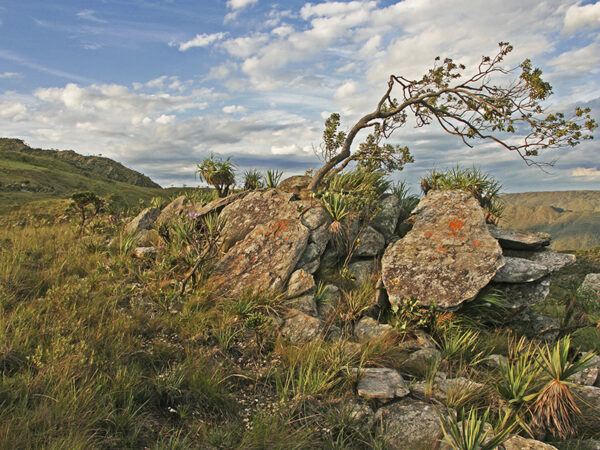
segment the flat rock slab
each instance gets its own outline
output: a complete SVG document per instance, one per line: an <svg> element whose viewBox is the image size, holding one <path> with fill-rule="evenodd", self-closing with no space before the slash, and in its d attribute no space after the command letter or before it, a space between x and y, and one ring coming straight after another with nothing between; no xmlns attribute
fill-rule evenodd
<svg viewBox="0 0 600 450"><path fill-rule="evenodd" d="M395 403L380 408L376 414L376 420L383 426L384 432L391 449L405 450L426 449L433 448L443 435L438 413L434 405L406 397Z"/></svg>
<svg viewBox="0 0 600 450"><path fill-rule="evenodd" d="M501 268L497 272L493 279L494 282L509 283L527 283L535 281L545 276L550 272L546 266L524 258L510 257L506 256L505 259L506 264Z"/></svg>
<svg viewBox="0 0 600 450"><path fill-rule="evenodd" d="M150 228L159 216L161 212L159 208L147 208L142 211L130 222L126 225L125 229L125 233L130 234L136 234L142 231Z"/></svg>
<svg viewBox="0 0 600 450"><path fill-rule="evenodd" d="M549 275L531 283L499 283L493 282L488 285L484 292L492 293L496 290L500 291L503 297L507 299L508 303L506 307L514 312L523 309L524 307L536 305L544 301L547 297L550 291L551 280Z"/></svg>
<svg viewBox="0 0 600 450"><path fill-rule="evenodd" d="M388 246L382 260L382 277L389 296L390 303L397 304L403 299L412 298L418 299L421 305L427 306L434 302L442 308L453 308L468 300L474 298L504 264L501 248L496 239L492 237L485 222L484 212L474 197L465 191L455 190L451 191L431 191L420 202L414 212L414 226L405 237Z"/></svg>
<svg viewBox="0 0 600 450"><path fill-rule="evenodd" d="M293 298L301 295L307 293L312 292L316 289L316 285L313 276L305 271L301 269L295 271L291 274L286 295L289 298Z"/></svg>
<svg viewBox="0 0 600 450"><path fill-rule="evenodd" d="M524 258L547 267L550 272L554 272L563 268L576 262L576 258L575 255L564 253L559 253L550 249L545 248L540 250L530 251L509 250L504 252L505 257L510 256Z"/></svg>
<svg viewBox="0 0 600 450"><path fill-rule="evenodd" d="M503 249L513 249L518 250L537 249L544 246L548 246L551 241L551 235L547 233L511 230L499 228L493 225L489 225L489 229L491 233L499 242Z"/></svg>
<svg viewBox="0 0 600 450"><path fill-rule="evenodd" d="M283 290L307 243L309 234L309 230L297 220L276 220L263 225L256 226L245 238L238 242L216 263L214 273L220 282L223 295L236 295L245 289L254 288L275 290Z"/></svg>
<svg viewBox="0 0 600 450"><path fill-rule="evenodd" d="M358 321L354 327L354 334L359 341L364 341L390 333L394 333L395 329L391 326L387 324L381 324L376 320L368 316L364 316Z"/></svg>
<svg viewBox="0 0 600 450"><path fill-rule="evenodd" d="M357 385L357 392L359 396L369 399L382 399L387 400L404 397L410 394L409 390L406 383L402 377L395 369L385 368L363 368L361 369L355 368L351 371L358 375L359 379Z"/></svg>
<svg viewBox="0 0 600 450"><path fill-rule="evenodd" d="M223 198L218 198L210 202L205 205L200 207L195 211L199 217L213 213L217 212L217 213L230 204L245 197L249 192L239 192L228 196Z"/></svg>

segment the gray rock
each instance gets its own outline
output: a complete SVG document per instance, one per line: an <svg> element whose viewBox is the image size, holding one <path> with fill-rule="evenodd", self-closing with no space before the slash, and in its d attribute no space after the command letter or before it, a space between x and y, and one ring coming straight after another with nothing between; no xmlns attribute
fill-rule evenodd
<svg viewBox="0 0 600 450"><path fill-rule="evenodd" d="M428 389L429 387L427 382L423 381L412 383L410 386L411 393L422 398L433 398L445 404L453 394L459 392L475 392L483 389L484 385L462 377L448 379L444 376L440 377L436 376L429 392Z"/></svg>
<svg viewBox="0 0 600 450"><path fill-rule="evenodd" d="M303 270L297 270L291 274L286 295L288 299L289 298L293 298L309 292L312 293L316 289L316 285L314 279L312 275Z"/></svg>
<svg viewBox="0 0 600 450"><path fill-rule="evenodd" d="M384 236L386 242L389 242L393 235L396 229L401 211L401 206L398 197L394 195L390 195L382 200L380 204L381 210L372 221L371 225Z"/></svg>
<svg viewBox="0 0 600 450"><path fill-rule="evenodd" d="M557 450L557 448L551 445L532 439L525 438L521 436L517 435L512 435L499 446L499 449L510 450Z"/></svg>
<svg viewBox="0 0 600 450"><path fill-rule="evenodd" d="M366 226L358 235L358 244L354 252L354 256L359 257L368 257L375 256L383 250L385 246L385 239L383 235L370 226Z"/></svg>
<svg viewBox="0 0 600 450"><path fill-rule="evenodd" d="M441 354L437 349L433 348L424 348L411 353L407 360L402 363L402 368L412 373L418 374L423 373L430 364L437 359L441 359Z"/></svg>
<svg viewBox="0 0 600 450"><path fill-rule="evenodd" d="M329 214L318 202L314 202L314 203L307 207L306 211L303 211L301 218L302 223L306 226L312 231L316 230L322 226L326 226L328 227L331 222L331 218Z"/></svg>
<svg viewBox="0 0 600 450"><path fill-rule="evenodd" d="M424 349L437 349L434 340L428 334L421 330L416 330L410 334L405 334L402 340L399 345L400 349L404 351L413 352Z"/></svg>
<svg viewBox="0 0 600 450"><path fill-rule="evenodd" d="M517 283L513 284L505 283L499 283L491 282L483 292L492 292L495 290L499 290L503 297L508 300L506 307L514 312L518 312L525 307L534 305L544 302L550 291L550 275L531 283Z"/></svg>
<svg viewBox="0 0 600 450"><path fill-rule="evenodd" d="M571 254L563 253L559 253L550 249L541 250L530 252L524 252L522 257L547 267L550 272L554 272L563 268L576 262L576 256Z"/></svg>
<svg viewBox="0 0 600 450"><path fill-rule="evenodd" d="M493 225L488 225L491 233L499 242L503 249L528 250L536 249L550 244L551 238L551 234L546 233L510 230L497 227Z"/></svg>
<svg viewBox="0 0 600 450"><path fill-rule="evenodd" d="M584 292L589 292L596 295L600 296L600 273L591 273L587 274L584 280L579 288L579 291Z"/></svg>
<svg viewBox="0 0 600 450"><path fill-rule="evenodd" d="M391 449L408 450L435 448L442 435L442 431L438 413L433 405L406 397L395 403L380 408L376 413L376 420L382 426Z"/></svg>
<svg viewBox="0 0 600 450"><path fill-rule="evenodd" d="M258 225L243 239L239 241L215 264L214 275L220 284L223 294L228 295L234 295L248 288L269 289L275 291L283 289L307 245L309 230L296 219L277 219L265 225Z"/></svg>
<svg viewBox="0 0 600 450"><path fill-rule="evenodd" d="M525 308L515 315L508 325L516 329L521 333L528 337L551 341L558 335L559 329L559 325L557 321L551 317L540 314L529 309Z"/></svg>
<svg viewBox="0 0 600 450"><path fill-rule="evenodd" d="M404 397L411 394L403 378L395 369L385 368L363 368L361 369L355 368L351 371L358 375L357 392L359 396L369 399L380 399L387 400Z"/></svg>
<svg viewBox="0 0 600 450"><path fill-rule="evenodd" d="M506 357L502 355L497 354L493 354L489 356L488 356L484 363L487 367L493 369L498 369L502 364L505 368L506 367L508 361Z"/></svg>
<svg viewBox="0 0 600 450"><path fill-rule="evenodd" d="M306 314L313 316L317 316L317 307L314 294L309 294L287 300L287 305Z"/></svg>
<svg viewBox="0 0 600 450"><path fill-rule="evenodd" d="M335 311L338 305L339 300L341 295L341 290L336 286L331 284L327 284L323 289L322 296L319 300L318 305L318 312L320 317L327 320Z"/></svg>
<svg viewBox="0 0 600 450"><path fill-rule="evenodd" d="M157 257L158 251L156 247L137 247L133 250L133 254L136 258L143 259L148 258L153 259Z"/></svg>
<svg viewBox="0 0 600 450"><path fill-rule="evenodd" d="M139 234L142 230L146 230L150 228L159 216L161 211L157 208L147 208L142 211L130 222L126 225L125 229L125 233L130 234Z"/></svg>
<svg viewBox="0 0 600 450"><path fill-rule="evenodd" d="M287 178L283 180L278 184L277 189L284 192L288 192L292 193L299 194L304 190L306 190L312 179L312 177L304 175L295 175Z"/></svg>
<svg viewBox="0 0 600 450"><path fill-rule="evenodd" d="M312 274L316 273L320 266L320 262L319 258L309 262L299 267L297 266L299 270L303 270L308 273L312 275Z"/></svg>
<svg viewBox="0 0 600 450"><path fill-rule="evenodd" d="M281 330L282 335L288 338L293 343L300 344L309 342L319 337L323 330L322 322L318 319L312 316L297 310L290 310L284 320Z"/></svg>
<svg viewBox="0 0 600 450"><path fill-rule="evenodd" d="M326 248L331 238L331 232L329 228L329 223L325 223L312 231L309 238L309 242L315 244L317 248L320 256L322 255Z"/></svg>
<svg viewBox="0 0 600 450"><path fill-rule="evenodd" d="M319 259L320 255L319 248L317 244L313 243L309 243L306 247L298 263L297 267L300 268L314 261Z"/></svg>
<svg viewBox="0 0 600 450"><path fill-rule="evenodd" d="M395 304L406 298L417 298L422 305L426 306L434 302L442 308L453 308L475 297L483 287L487 285L504 263L502 252L497 240L492 237L485 223L484 213L478 202L469 192L451 191L430 191L413 212L414 222L413 228L403 238L388 246L382 260L382 277L389 296L390 303Z"/></svg>
<svg viewBox="0 0 600 450"><path fill-rule="evenodd" d="M320 262L323 267L332 268L336 267L337 265L341 263L342 259L335 248L332 245L328 245L322 255Z"/></svg>
<svg viewBox="0 0 600 450"><path fill-rule="evenodd" d="M523 258L511 257L506 256L505 259L506 264L501 268L497 272L493 279L494 282L501 283L526 283L535 281L543 277L549 273L548 267Z"/></svg>
<svg viewBox="0 0 600 450"><path fill-rule="evenodd" d="M381 324L376 320L368 316L364 316L357 322L354 328L354 334L359 341L365 341L377 337L381 336L385 334L394 332L394 328L387 324Z"/></svg>
<svg viewBox="0 0 600 450"><path fill-rule="evenodd" d="M588 368L575 374L568 380L582 386L595 386L600 383L600 356L594 355L591 360ZM584 352L581 356L585 356Z"/></svg>
<svg viewBox="0 0 600 450"><path fill-rule="evenodd" d="M183 195L176 198L161 210L160 214L156 221L157 224L160 224L166 221L169 217L181 214L191 202Z"/></svg>
<svg viewBox="0 0 600 450"><path fill-rule="evenodd" d="M356 283L360 284L364 282L373 277L376 269L376 264L374 260L371 259L367 260L360 260L352 262L347 266L348 272L350 276L354 278Z"/></svg>

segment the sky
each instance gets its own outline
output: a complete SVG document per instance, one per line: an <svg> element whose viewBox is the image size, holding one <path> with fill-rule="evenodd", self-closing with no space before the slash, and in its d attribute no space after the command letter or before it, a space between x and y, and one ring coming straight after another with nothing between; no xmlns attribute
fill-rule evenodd
<svg viewBox="0 0 600 450"><path fill-rule="evenodd" d="M509 41L514 47L505 67L516 67L528 57L552 85L555 93L546 104L551 110L572 111L575 105L590 106L597 121L600 117L600 1L542 0L431 0L322 2L247 0L50 0L0 0L0 136L20 138L33 147L75 150L81 154L107 156L145 174L163 186L199 185L195 165L211 154L235 161L239 175L250 169L278 169L287 177L320 167L319 151L325 118L335 111L342 116L342 129L348 130L359 118L372 111L386 88L390 73L417 80L428 70L436 56L449 57L473 69L483 55L495 55L498 42ZM470 149L435 125L416 129L410 125L396 131L390 142L409 146L415 161L393 177L408 182L417 191L418 182L429 170L474 165L494 175L504 186L505 192L582 189L600 189L599 131L595 140L540 156L539 161L555 161L553 168L528 167L516 154L487 142Z"/></svg>

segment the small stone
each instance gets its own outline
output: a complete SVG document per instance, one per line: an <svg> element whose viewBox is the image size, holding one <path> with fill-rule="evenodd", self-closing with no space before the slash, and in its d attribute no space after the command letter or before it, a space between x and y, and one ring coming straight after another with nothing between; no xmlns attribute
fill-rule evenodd
<svg viewBox="0 0 600 450"><path fill-rule="evenodd" d="M347 267L349 276L353 277L357 284L361 284L365 282L372 277L375 271L376 265L374 260L370 259L368 260L360 260L350 263Z"/></svg>
<svg viewBox="0 0 600 450"><path fill-rule="evenodd" d="M287 314L280 332L294 344L300 344L309 342L319 337L323 331L322 322L318 319L314 317L297 310L290 310Z"/></svg>
<svg viewBox="0 0 600 450"><path fill-rule="evenodd" d="M517 435L515 435L510 437L501 444L500 448L502 448L505 450L557 450L557 448L549 444L544 443L533 439L528 439Z"/></svg>
<svg viewBox="0 0 600 450"><path fill-rule="evenodd" d="M293 298L301 295L307 293L312 293L316 289L316 285L313 276L305 271L301 269L294 271L290 277L288 285L287 293L286 294L287 298Z"/></svg>
<svg viewBox="0 0 600 450"><path fill-rule="evenodd" d="M319 203L315 201L312 205L306 207L306 211L301 215L301 219L302 223L312 231L314 231L325 225L328 227L331 222L331 218L329 214Z"/></svg>
<svg viewBox="0 0 600 450"><path fill-rule="evenodd" d="M391 448L399 450L411 450L429 448L435 448L442 435L442 430L438 413L435 406L409 397L404 397L399 401L381 408L375 413L378 424L382 427Z"/></svg>
<svg viewBox="0 0 600 450"><path fill-rule="evenodd" d="M600 297L600 273L590 273L585 276L584 280L579 288L579 292L588 292L596 295Z"/></svg>
<svg viewBox="0 0 600 450"><path fill-rule="evenodd" d="M387 324L381 324L376 320L368 316L364 316L357 322L354 328L354 334L359 341L365 341L377 337L381 336L385 334L394 332L394 328Z"/></svg>
<svg viewBox="0 0 600 450"><path fill-rule="evenodd" d="M359 257L369 257L378 255L385 247L385 239L383 235L370 226L366 226L359 234L356 248L354 252L354 256Z"/></svg>
<svg viewBox="0 0 600 450"><path fill-rule="evenodd" d="M312 316L317 316L317 307L314 294L308 294L299 297L288 300L288 305L293 308L303 312Z"/></svg>
<svg viewBox="0 0 600 450"><path fill-rule="evenodd" d="M547 267L541 264L536 263L527 259L507 256L505 259L506 263L503 267L499 269L493 279L494 282L499 283L526 283L535 281L550 273Z"/></svg>
<svg viewBox="0 0 600 450"><path fill-rule="evenodd" d="M153 247L136 247L133 251L133 255L137 258L142 259L149 258L153 259L156 258L158 251L157 253L157 248Z"/></svg>
<svg viewBox="0 0 600 450"><path fill-rule="evenodd" d="M497 239L503 249L511 249L520 250L537 249L544 246L549 246L551 239L551 235L547 233L523 231L518 231L499 228L493 225L488 225L490 231L493 237Z"/></svg>
<svg viewBox="0 0 600 450"><path fill-rule="evenodd" d="M600 380L599 376L600 374L600 356L594 355L591 360L587 368L575 374L569 378L569 382L570 381L579 385L584 386L595 386ZM582 353L580 356L582 357L586 355L586 353Z"/></svg>
<svg viewBox="0 0 600 450"><path fill-rule="evenodd" d="M502 364L505 368L506 367L508 361L506 357L502 355L496 354L492 354L485 359L484 363L488 368L493 369L498 369Z"/></svg>
<svg viewBox="0 0 600 450"><path fill-rule="evenodd" d="M366 368L358 369L356 368L351 371L358 374L359 380L357 386L357 391L359 396L369 399L382 399L386 400L404 397L411 394L403 378L395 369L385 368Z"/></svg>
<svg viewBox="0 0 600 450"><path fill-rule="evenodd" d="M412 373L423 373L429 364L433 361L437 359L441 359L441 353L437 349L433 348L424 348L412 353L402 364L402 368Z"/></svg>
<svg viewBox="0 0 600 450"><path fill-rule="evenodd" d="M320 262L318 258L314 260L305 264L300 267L298 267L299 270L303 270L308 273L312 275L312 274L316 273L320 266Z"/></svg>

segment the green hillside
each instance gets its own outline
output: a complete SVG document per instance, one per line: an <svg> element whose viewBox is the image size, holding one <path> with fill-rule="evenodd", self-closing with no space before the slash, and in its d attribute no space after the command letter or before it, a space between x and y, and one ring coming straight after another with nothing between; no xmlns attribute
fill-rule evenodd
<svg viewBox="0 0 600 450"><path fill-rule="evenodd" d="M552 192L532 192L516 194L506 194L501 196L507 205L500 224L504 228L522 229L547 232L552 234L553 238L552 248L559 250L567 250L582 249L600 246L600 191L556 191Z"/></svg>
<svg viewBox="0 0 600 450"><path fill-rule="evenodd" d="M65 151L32 149L19 140L1 138L0 143L0 215L19 211L25 208L37 212L46 208L56 208L57 200L68 199L72 193L84 190L90 190L102 196L118 196L124 204L131 205L137 204L140 199L146 200L166 192L147 177L107 158L82 156L72 151Z"/></svg>

